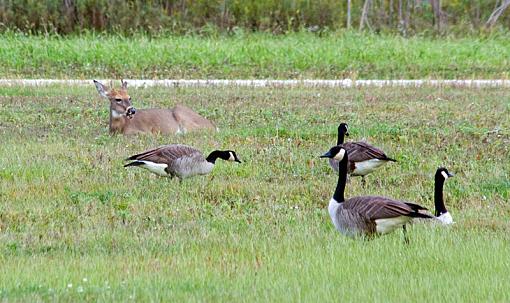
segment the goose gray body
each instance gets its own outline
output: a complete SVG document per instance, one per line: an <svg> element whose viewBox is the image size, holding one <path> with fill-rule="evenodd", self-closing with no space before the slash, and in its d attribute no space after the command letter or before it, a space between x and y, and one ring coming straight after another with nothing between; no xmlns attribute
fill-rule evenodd
<svg viewBox="0 0 510 303"><path fill-rule="evenodd" d="M142 153L134 155L126 159L134 161L125 165L125 167L134 166L139 166L148 170L160 176L175 177L182 179L198 175L204 175L210 173L214 167L216 158L233 161L240 162L234 151L214 151L206 158L201 151L190 146L179 144L173 144L162 146L148 150Z"/></svg>
<svg viewBox="0 0 510 303"><path fill-rule="evenodd" d="M346 149L349 156L348 173L354 176L363 176L373 172L381 166L388 162L396 162L396 160L390 158L380 149L365 142L347 142L342 144ZM329 159L329 162L334 171L338 173L338 167L339 161L334 159Z"/></svg>
<svg viewBox="0 0 510 303"><path fill-rule="evenodd" d="M345 136L349 136L348 129L348 125L345 123L341 123L338 127L337 145L342 145L347 150L349 158L348 166L348 173L353 176L361 176L363 184L365 184L364 176L371 173L388 162L396 162L396 160L390 158L380 149L371 145L366 142L348 142L344 143ZM329 163L333 170L338 173L338 167L339 161L330 157Z"/></svg>
<svg viewBox="0 0 510 303"><path fill-rule="evenodd" d="M384 234L389 233L395 230L410 222L415 217L423 217L419 212L423 207L411 203L407 203L380 196L363 196L361 197L355 197L348 199L341 203L332 198L329 203L328 210L332 221L336 229L345 235L353 237L362 235L373 236L377 234ZM429 215L424 216L429 218Z"/></svg>
<svg viewBox="0 0 510 303"><path fill-rule="evenodd" d="M333 196L329 202L328 211L335 228L343 234L351 237L363 235L364 236L371 236L389 233L396 229L404 226L415 218L424 218L431 219L434 217L421 212L427 209L417 204L400 201L385 197L375 196L368 196L354 197L346 200L344 197L345 186L347 177L348 151L341 145L332 147L326 154L320 156L337 160L339 167L339 176L336 188Z"/></svg>

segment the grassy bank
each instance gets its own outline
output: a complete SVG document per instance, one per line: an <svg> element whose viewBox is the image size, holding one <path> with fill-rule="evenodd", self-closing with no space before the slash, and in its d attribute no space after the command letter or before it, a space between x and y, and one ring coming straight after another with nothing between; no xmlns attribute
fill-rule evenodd
<svg viewBox="0 0 510 303"><path fill-rule="evenodd" d="M510 110L505 89L468 90L419 88L341 89L153 88L130 90L136 107L169 107L178 102L188 104L216 122L222 132L189 134L182 136L108 136L107 131L107 102L99 98L92 84L88 87L0 88L0 284L0 300L15 301L61 300L66 301L238 301L509 301L508 287L510 218L509 149ZM405 246L399 232L368 242L352 241L335 232L326 211L336 180L327 163L317 157L335 142L336 125L342 120L350 123L351 140L365 138L400 160L367 177L368 187L363 189L358 178L351 179L345 195L381 194L431 206L434 168L443 164L457 175L445 185L445 198L457 223L450 228L413 227L410 231L411 245ZM187 143L208 152L218 147L236 150L243 164L219 162L212 175L179 182L154 177L141 169L123 169L123 158L146 148L173 142Z"/></svg>
<svg viewBox="0 0 510 303"><path fill-rule="evenodd" d="M96 77L125 78L297 78L319 78L330 79L347 78L370 79L411 79L434 78L442 79L483 78L507 78L510 65L508 54L510 39L503 37L487 39L470 38L454 39L437 39L415 37L407 39L396 36L343 33L332 34L321 37L306 32L282 36L274 36L262 34L240 34L232 37L222 36L212 38L193 36L167 36L154 38L138 35L128 38L110 35L102 36L89 35L65 38L6 34L0 36L0 77L31 78L92 78Z"/></svg>

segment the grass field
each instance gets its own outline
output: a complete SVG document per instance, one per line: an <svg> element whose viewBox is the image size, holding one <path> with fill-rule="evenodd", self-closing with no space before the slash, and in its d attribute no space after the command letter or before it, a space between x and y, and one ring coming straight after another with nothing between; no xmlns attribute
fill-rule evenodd
<svg viewBox="0 0 510 303"><path fill-rule="evenodd" d="M286 79L313 78L336 79L350 78L357 79L419 79L423 78L446 79L508 78L510 40L506 34L489 38L457 38L436 39L421 37L405 39L397 36L361 34L347 32L327 34L322 37L304 32L282 36L275 36L263 34L241 34L229 37L168 36L156 37L137 35L129 38L111 35L88 35L72 37L31 36L9 33L0 35L0 76L22 78L94 78L100 76L108 78L241 78L258 79L263 78Z"/></svg>
<svg viewBox="0 0 510 303"><path fill-rule="evenodd" d="M107 130L108 102L99 98L91 82L90 87L51 86L42 88L0 87L0 297L0 301L326 301L484 301L501 302L510 301L510 244L510 160L510 106L507 89L420 89L387 88L343 89L155 88L130 90L135 107L169 107L178 102L191 106L216 122L222 132L189 134L181 136L109 136ZM366 243L345 238L333 229L326 208L337 180L325 160L317 157L334 144L338 122L350 122L350 140L365 138L399 160L368 176L366 190L355 177L348 185L346 196L379 194L419 203L432 208L434 169L443 164L457 175L445 185L445 199L457 223L450 228L412 227L409 234L412 243L404 245L400 231ZM195 146L207 152L217 148L235 149L243 164L219 162L211 175L179 182L156 177L140 169L124 169L122 158L150 147L177 142Z"/></svg>

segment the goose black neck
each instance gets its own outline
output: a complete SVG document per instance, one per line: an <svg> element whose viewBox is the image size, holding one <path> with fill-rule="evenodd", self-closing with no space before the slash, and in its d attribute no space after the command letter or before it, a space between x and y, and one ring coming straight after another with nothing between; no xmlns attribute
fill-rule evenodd
<svg viewBox="0 0 510 303"><path fill-rule="evenodd" d="M215 162L217 159L222 157L224 152L222 151L216 150L212 152L207 156L206 161L211 162L209 163L215 164Z"/></svg>
<svg viewBox="0 0 510 303"><path fill-rule="evenodd" d="M337 145L343 144L344 142L344 138L345 134L343 129L339 128L338 130Z"/></svg>
<svg viewBox="0 0 510 303"><path fill-rule="evenodd" d="M443 198L443 191L444 179L440 177L436 177L435 179L434 194L435 212L435 216L439 216L447 212L447 211Z"/></svg>
<svg viewBox="0 0 510 303"><path fill-rule="evenodd" d="M347 162L348 164L347 156L347 152L339 163L339 176L336 188L333 197L338 203L344 202L345 200L344 194L347 177Z"/></svg>

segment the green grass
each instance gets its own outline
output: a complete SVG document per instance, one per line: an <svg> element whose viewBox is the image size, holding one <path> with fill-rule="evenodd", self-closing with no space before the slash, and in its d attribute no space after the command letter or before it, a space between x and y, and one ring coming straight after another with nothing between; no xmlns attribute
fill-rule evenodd
<svg viewBox="0 0 510 303"><path fill-rule="evenodd" d="M189 134L182 136L111 136L107 135L108 102L100 98L91 83L90 87L51 86L40 88L0 87L0 289L0 301L320 301L509 301L510 207L510 177L510 108L506 89L361 88L347 89L149 88L130 91L136 107L169 107L178 102L191 106L216 122L222 132ZM317 158L335 142L337 124L342 121L350 123L350 140L365 138L399 160L367 177L368 187L363 189L358 178L351 179L345 196L376 194L409 200L432 208L433 171L441 164L457 175L445 185L445 199L457 223L448 229L414 225L409 232L411 243L405 246L400 231L365 243L345 238L333 229L326 208L337 180L325 160ZM235 149L243 164L220 162L211 175L179 182L156 177L141 169L123 169L123 157L165 143L186 143L208 152L219 147Z"/></svg>
<svg viewBox="0 0 510 303"><path fill-rule="evenodd" d="M369 79L398 79L433 78L446 79L467 78L488 78L492 79L507 78L510 65L509 54L510 40L504 35L491 38L452 38L438 39L419 37L406 39L396 36L384 35L358 34L349 32L328 34L322 37L305 32L280 36L261 34L242 34L230 37L166 36L152 38L148 36L138 35L129 38L111 35L89 35L69 37L34 36L9 33L0 35L0 74L4 77L27 78L92 78L99 77L122 78L273 78L315 78L336 79L340 78Z"/></svg>

